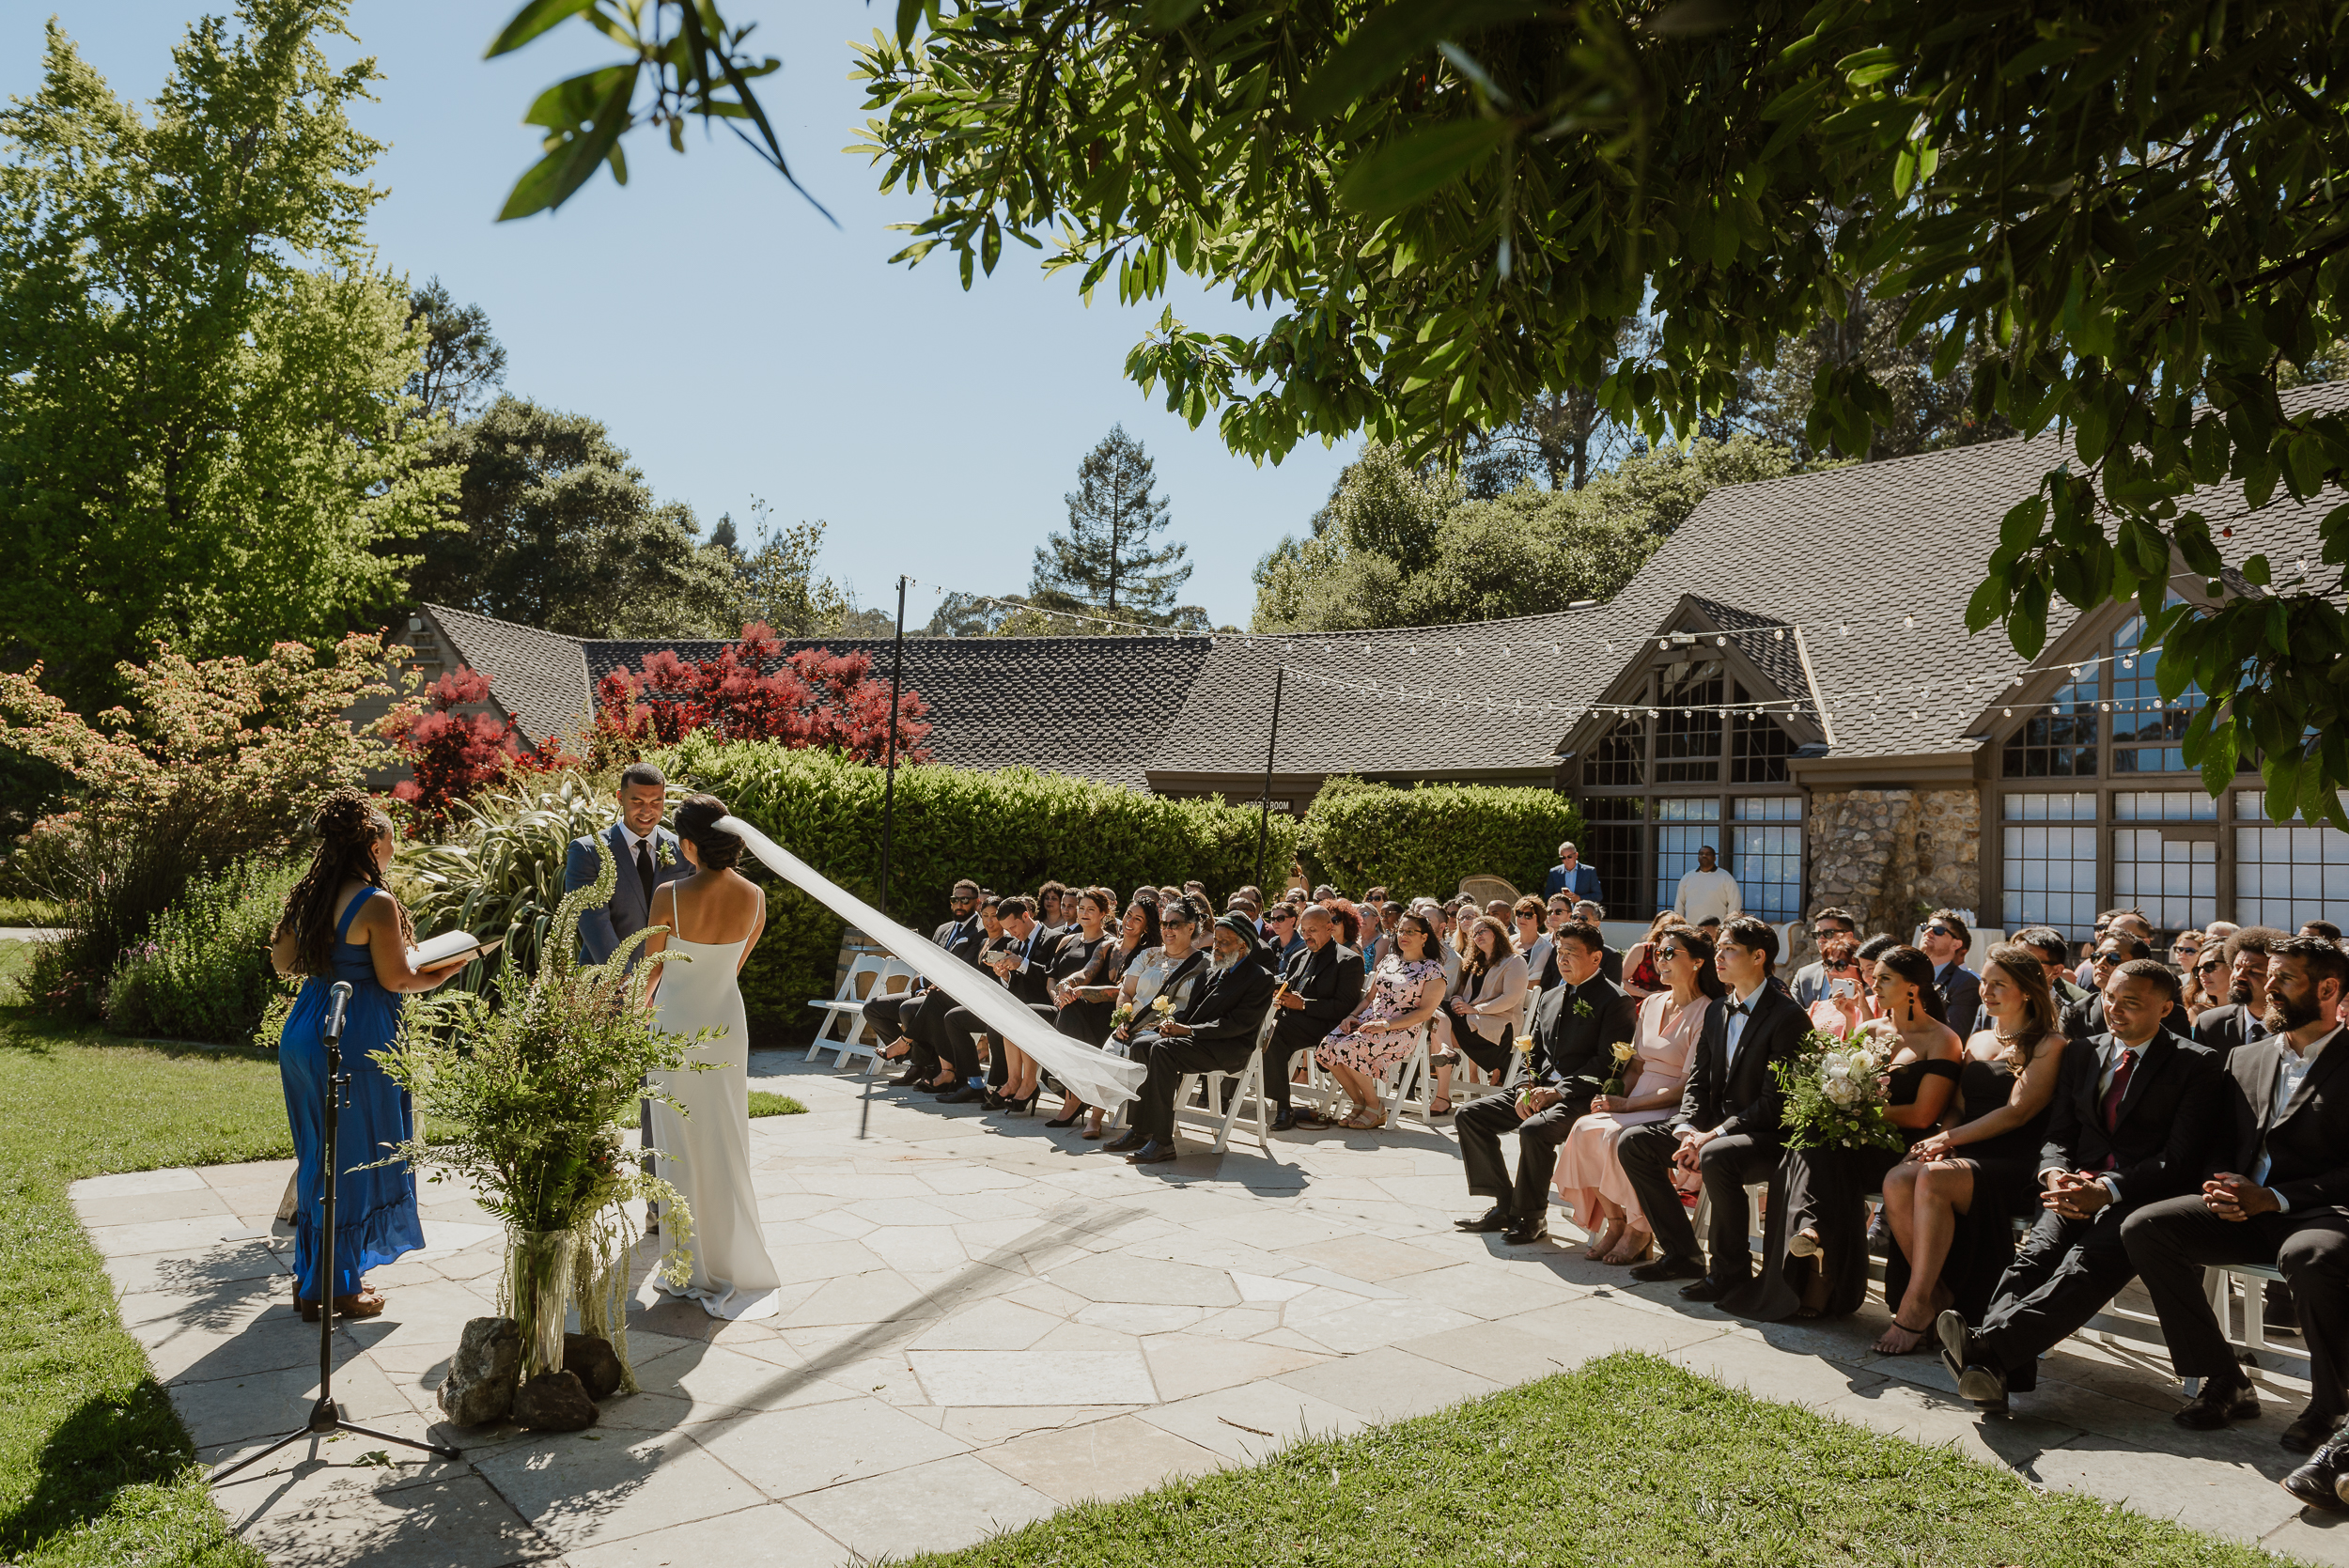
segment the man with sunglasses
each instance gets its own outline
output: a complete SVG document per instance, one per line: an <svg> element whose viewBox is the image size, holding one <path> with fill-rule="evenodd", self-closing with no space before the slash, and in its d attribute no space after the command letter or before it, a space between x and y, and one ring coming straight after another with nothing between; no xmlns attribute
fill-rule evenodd
<svg viewBox="0 0 2349 1568"><path fill-rule="evenodd" d="M951 1054L941 1036L944 1015L955 1003L926 978L918 976L905 993L872 998L865 1005L864 1017L879 1038L892 1043L885 1054L905 1059L908 1070L891 1082L899 1088L932 1084L945 1071L941 1059ZM955 957L973 963L987 938L979 913L980 887L968 878L955 882L949 898L950 918L934 930L930 940Z"/></svg>
<svg viewBox="0 0 2349 1568"><path fill-rule="evenodd" d="M2240 928L2221 946L2206 945L2203 955L2205 963L2215 955L2218 969L2202 972L2205 993L2217 999L2220 984L2226 986L2224 1002L2205 1009L2191 1030L2195 1041L2225 1055L2269 1034L2264 1021L2269 980L2269 955L2275 944L2286 939L2282 930L2264 926Z"/></svg>
<svg viewBox="0 0 2349 1568"><path fill-rule="evenodd" d="M1814 949L1822 949L1828 939L1838 935L1858 936L1857 919L1848 911L1839 907L1828 907L1817 911L1811 922ZM1824 963L1816 959L1796 970L1792 987L1796 1001L1807 1010L1825 995L1828 978Z"/></svg>
<svg viewBox="0 0 2349 1568"><path fill-rule="evenodd" d="M1971 1035L1980 1013L1980 976L1962 963L1970 946L1970 931L1965 920L1952 909L1943 908L1932 912L1920 945L1935 966L1935 986L1943 1000L1947 1023L1962 1042Z"/></svg>

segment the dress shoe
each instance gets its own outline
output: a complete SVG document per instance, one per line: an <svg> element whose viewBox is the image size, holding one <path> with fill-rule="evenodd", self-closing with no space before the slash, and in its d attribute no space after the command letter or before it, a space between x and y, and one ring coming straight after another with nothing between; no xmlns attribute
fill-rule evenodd
<svg viewBox="0 0 2349 1568"><path fill-rule="evenodd" d="M1149 1141L1136 1129L1129 1129L1116 1140L1102 1144L1101 1152L1127 1154L1140 1149Z"/></svg>
<svg viewBox="0 0 2349 1568"><path fill-rule="evenodd" d="M1269 1125L1268 1130L1274 1132L1283 1132L1293 1130L1297 1125L1297 1116L1292 1110L1283 1110L1277 1113Z"/></svg>
<svg viewBox="0 0 2349 1568"><path fill-rule="evenodd" d="M1642 1282L1654 1282L1702 1279L1706 1271L1701 1259L1666 1254L1649 1262L1632 1267L1628 1272L1633 1280Z"/></svg>
<svg viewBox="0 0 2349 1568"><path fill-rule="evenodd" d="M2197 1430L2218 1430L2230 1421L2254 1420L2261 1413L2257 1394L2249 1381L2239 1376L2225 1379L2206 1378L2200 1392L2172 1417L2179 1425Z"/></svg>
<svg viewBox="0 0 2349 1568"><path fill-rule="evenodd" d="M1678 1294L1682 1299L1699 1303L1716 1302L1727 1296L1741 1286L1745 1281L1726 1281L1707 1276L1683 1287Z"/></svg>
<svg viewBox="0 0 2349 1568"><path fill-rule="evenodd" d="M890 1087L910 1087L928 1081L926 1076L917 1068L911 1068L889 1080Z"/></svg>
<svg viewBox="0 0 2349 1568"><path fill-rule="evenodd" d="M1173 1143L1152 1140L1144 1143L1142 1147L1127 1157L1128 1163L1139 1165L1166 1162L1176 1158L1178 1151Z"/></svg>
<svg viewBox="0 0 2349 1568"><path fill-rule="evenodd" d="M2317 1447L2308 1461L2282 1479L2280 1485L2298 1502L2328 1513L2349 1513L2349 1501L2341 1497L2340 1486L2343 1474L2349 1474L2349 1437L2338 1436Z"/></svg>
<svg viewBox="0 0 2349 1568"><path fill-rule="evenodd" d="M1502 1238L1509 1246L1526 1246L1548 1240L1550 1234L1546 1221L1538 1219L1529 1224L1519 1225L1507 1231Z"/></svg>
<svg viewBox="0 0 2349 1568"><path fill-rule="evenodd" d="M2341 1420L2337 1416L2321 1416L2311 1407L2305 1409L2288 1425L2279 1437L2280 1446L2294 1452L2313 1453L2332 1437Z"/></svg>
<svg viewBox="0 0 2349 1568"><path fill-rule="evenodd" d="M1511 1213L1499 1205L1495 1205L1476 1219L1455 1220L1455 1228L1464 1232L1480 1233L1506 1232L1517 1228L1516 1219Z"/></svg>
<svg viewBox="0 0 2349 1568"><path fill-rule="evenodd" d="M954 1090L937 1095L937 1104L955 1105L978 1102L988 1097L987 1091L967 1084Z"/></svg>
<svg viewBox="0 0 2349 1568"><path fill-rule="evenodd" d="M1940 1345L1940 1359L1956 1384L1960 1395L1994 1411L2004 1412L2010 1404L2005 1372L1993 1363L1960 1312L1946 1309L1936 1318L1936 1334Z"/></svg>

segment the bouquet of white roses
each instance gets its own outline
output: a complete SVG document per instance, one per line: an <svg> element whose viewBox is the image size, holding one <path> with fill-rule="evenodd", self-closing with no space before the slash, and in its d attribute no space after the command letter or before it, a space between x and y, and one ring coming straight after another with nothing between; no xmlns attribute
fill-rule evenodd
<svg viewBox="0 0 2349 1568"><path fill-rule="evenodd" d="M1902 1149L1906 1140L1888 1115L1883 1077L1893 1052L1890 1043L1872 1039L1862 1029L1844 1036L1823 1031L1809 1032L1795 1058L1771 1065L1784 1099L1781 1113L1784 1143L1791 1148L1834 1147Z"/></svg>

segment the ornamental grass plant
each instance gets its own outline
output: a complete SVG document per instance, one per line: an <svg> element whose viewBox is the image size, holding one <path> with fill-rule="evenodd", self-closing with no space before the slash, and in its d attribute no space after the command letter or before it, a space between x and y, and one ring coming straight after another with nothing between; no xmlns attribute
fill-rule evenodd
<svg viewBox="0 0 2349 1568"><path fill-rule="evenodd" d="M573 770L532 780L517 787L493 789L452 805L446 831L441 842L403 844L393 869L395 886L411 912L419 939L462 928L485 939L504 937L503 966L476 962L451 983L458 991L481 992L500 974L538 972L564 894L565 852L572 839L599 833L614 820L614 807L583 772Z"/></svg>

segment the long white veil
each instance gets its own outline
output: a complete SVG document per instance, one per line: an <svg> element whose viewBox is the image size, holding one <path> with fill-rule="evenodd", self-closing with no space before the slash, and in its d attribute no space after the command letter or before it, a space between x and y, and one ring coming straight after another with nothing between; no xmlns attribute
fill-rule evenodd
<svg viewBox="0 0 2349 1568"><path fill-rule="evenodd" d="M739 837L754 856L777 875L826 906L967 1008L991 1030L1034 1059L1063 1085L1089 1105L1111 1110L1137 1096L1145 1072L1143 1064L1112 1055L1058 1032L994 979L851 894L777 845L753 825L729 815L715 825Z"/></svg>

